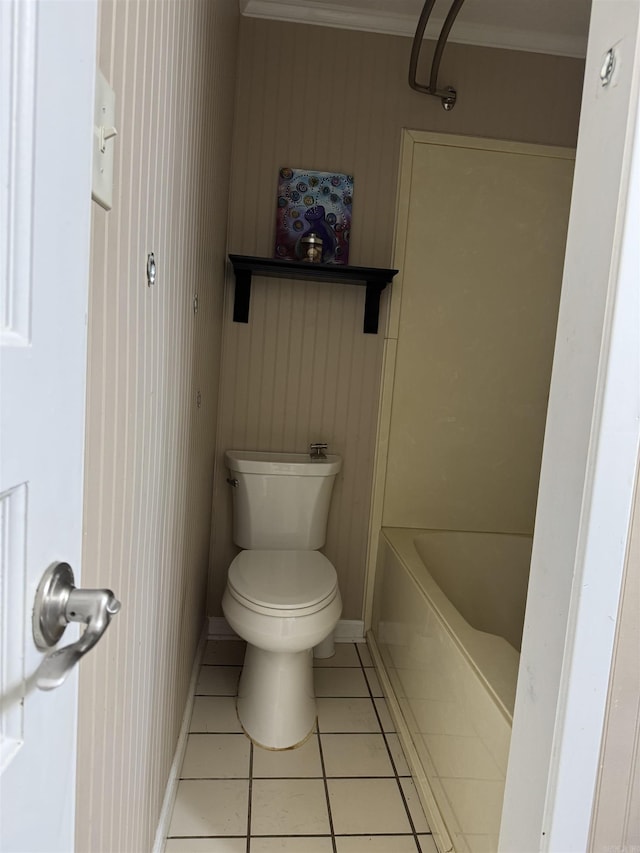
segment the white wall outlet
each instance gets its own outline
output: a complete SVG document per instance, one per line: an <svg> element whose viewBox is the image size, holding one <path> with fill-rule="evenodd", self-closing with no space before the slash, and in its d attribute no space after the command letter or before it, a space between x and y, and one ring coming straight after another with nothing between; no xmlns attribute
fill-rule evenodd
<svg viewBox="0 0 640 853"><path fill-rule="evenodd" d="M92 198L106 210L112 209L114 150L117 133L115 126L115 93L111 88L101 71L97 68L96 81L96 91L94 117L93 152Z"/></svg>

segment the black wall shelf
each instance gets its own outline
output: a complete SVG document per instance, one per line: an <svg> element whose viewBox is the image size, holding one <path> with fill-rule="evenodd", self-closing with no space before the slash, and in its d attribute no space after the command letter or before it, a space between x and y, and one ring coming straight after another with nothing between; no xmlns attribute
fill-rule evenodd
<svg viewBox="0 0 640 853"><path fill-rule="evenodd" d="M363 333L376 334L378 330L380 295L396 274L398 270L355 266L298 262L230 254L229 258L233 266L235 277L235 288L233 322L248 323L252 275L314 281L321 281L366 286Z"/></svg>

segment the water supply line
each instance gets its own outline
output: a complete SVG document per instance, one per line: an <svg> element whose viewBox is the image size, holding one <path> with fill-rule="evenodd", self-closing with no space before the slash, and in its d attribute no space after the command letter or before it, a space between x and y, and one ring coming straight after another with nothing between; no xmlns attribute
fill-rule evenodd
<svg viewBox="0 0 640 853"><path fill-rule="evenodd" d="M440 98L443 108L447 111L452 110L456 103L457 93L453 87L438 89L438 75L440 64L449 34L459 11L463 4L464 0L453 0L452 4L443 24L434 52L428 86L418 83L416 78L418 61L425 30L436 0L426 0L419 18L412 46L409 69L409 84L412 89L419 92Z"/></svg>

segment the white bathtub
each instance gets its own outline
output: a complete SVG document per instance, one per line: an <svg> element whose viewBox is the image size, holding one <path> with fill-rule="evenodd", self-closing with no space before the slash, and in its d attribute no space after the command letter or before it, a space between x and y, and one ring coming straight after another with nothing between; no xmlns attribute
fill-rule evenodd
<svg viewBox="0 0 640 853"><path fill-rule="evenodd" d="M519 659L519 652L531 552L531 537L494 534L384 528L381 533L373 606L372 643L377 662L383 671L382 681L392 689L391 704L401 715L401 735L411 738L414 777L428 811L440 849L484 853L497 850L497 846Z"/></svg>

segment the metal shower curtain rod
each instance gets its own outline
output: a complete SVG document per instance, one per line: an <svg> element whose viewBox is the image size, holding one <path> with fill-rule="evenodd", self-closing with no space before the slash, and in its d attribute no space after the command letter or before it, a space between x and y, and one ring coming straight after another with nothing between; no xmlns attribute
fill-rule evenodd
<svg viewBox="0 0 640 853"><path fill-rule="evenodd" d="M453 87L438 89L437 81L440 64L449 34L459 11L463 4L464 0L453 0L452 4L443 24L435 49L432 62L429 83L428 85L418 83L416 78L418 61L425 30L436 0L426 0L419 18L412 46L409 69L409 84L412 89L441 99L442 106L447 111L452 110L456 103L457 93Z"/></svg>

